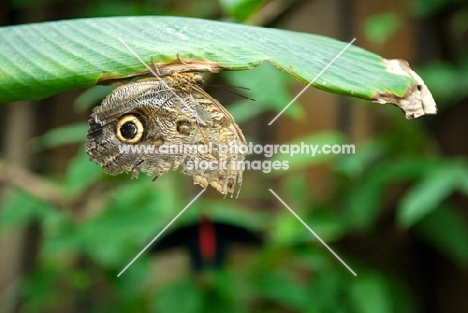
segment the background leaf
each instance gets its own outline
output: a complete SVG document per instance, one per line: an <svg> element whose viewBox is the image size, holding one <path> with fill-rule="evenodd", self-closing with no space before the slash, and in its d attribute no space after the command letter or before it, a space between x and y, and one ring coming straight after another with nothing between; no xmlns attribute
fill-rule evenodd
<svg viewBox="0 0 468 313"><path fill-rule="evenodd" d="M357 277L356 280L351 283L352 286L350 291L352 300L356 308L356 312L367 313L379 313L392 312L390 292L383 279L374 274L369 273L365 275Z"/></svg>
<svg viewBox="0 0 468 313"><path fill-rule="evenodd" d="M393 33L400 27L401 23L399 17L396 13L392 12L387 12L382 14L377 14L366 19L365 22L366 26L365 28L366 32L366 36L370 41L380 45L384 44Z"/></svg>
<svg viewBox="0 0 468 313"><path fill-rule="evenodd" d="M231 84L235 86L244 86L250 89L244 93L256 101L247 99L239 100L229 105L229 111L234 117L236 122L240 124L261 113L269 110L280 111L284 108L286 104L290 102L291 98L288 88L292 81L291 77L278 70L269 63L265 63L250 71L249 75L237 72L225 72L224 75ZM300 105L292 105L283 113L295 119L299 119L303 120L306 114ZM264 77L268 77L267 81Z"/></svg>
<svg viewBox="0 0 468 313"><path fill-rule="evenodd" d="M165 288L161 293L154 304L154 309L158 312L165 313L176 312L199 313L204 312L203 307L203 299L199 289L190 281L182 281L173 284Z"/></svg>
<svg viewBox="0 0 468 313"><path fill-rule="evenodd" d="M417 222L423 217L440 206L441 202L449 196L457 189L461 181L468 179L468 169L465 168L463 163L457 162L452 162L435 167L425 175L422 180L409 191L401 201L398 214L398 218L401 223L406 226L410 226Z"/></svg>

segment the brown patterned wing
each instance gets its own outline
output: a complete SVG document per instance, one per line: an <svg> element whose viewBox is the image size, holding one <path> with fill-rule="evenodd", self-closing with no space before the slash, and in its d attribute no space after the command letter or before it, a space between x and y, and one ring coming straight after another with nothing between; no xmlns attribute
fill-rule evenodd
<svg viewBox="0 0 468 313"><path fill-rule="evenodd" d="M107 173L114 175L125 172L136 178L140 171L161 176L171 169L182 167L182 172L193 177L194 183L202 185L205 189L209 184L223 194L233 193L236 184L242 184L242 164L237 162L244 160L245 155L234 151L225 151L227 146L245 145L245 139L229 112L199 86L200 79L195 74L176 74L163 78L164 83L157 78L145 79L119 87L103 100L102 104L94 109L89 121L90 126L86 150L92 160L102 166Z"/></svg>

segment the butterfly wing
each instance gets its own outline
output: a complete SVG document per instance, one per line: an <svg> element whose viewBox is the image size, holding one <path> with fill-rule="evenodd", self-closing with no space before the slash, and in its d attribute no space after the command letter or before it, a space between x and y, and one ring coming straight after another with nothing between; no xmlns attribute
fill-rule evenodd
<svg viewBox="0 0 468 313"><path fill-rule="evenodd" d="M244 136L231 115L219 102L208 94L199 85L191 85L192 90L191 95L196 103L196 109L199 115L204 121L206 125L198 125L196 140L200 140L202 143L211 147L211 153L207 155L196 155L196 158L191 158L192 162L212 161L215 166L207 169L201 168L191 171L184 168L182 172L193 176L196 183L203 184L209 184L223 194L229 193L233 194L234 190L236 184L242 185L242 170L245 153L239 152L239 147L246 144Z"/></svg>
<svg viewBox="0 0 468 313"><path fill-rule="evenodd" d="M102 166L107 173L114 175L125 172L136 178L140 171L161 176L172 168L182 167L182 172L193 177L194 183L202 185L205 189L209 184L223 194L233 193L235 185L242 183L242 169L238 169L237 162L244 160L245 154L234 152L222 152L218 149L222 146L245 144L245 139L229 112L219 103L198 86L193 74L177 74L161 79L157 78L149 78L125 85L116 89L103 100L102 104L94 109L89 121L90 126L86 150L92 160ZM208 168L198 165L209 164ZM196 147L203 147L200 149L192 149Z"/></svg>
<svg viewBox="0 0 468 313"><path fill-rule="evenodd" d="M102 104L94 109L89 121L90 126L86 150L92 160L102 166L107 173L114 175L125 172L136 178L140 171L150 174L156 174L160 176L170 170L174 163L183 163L184 156L178 153L172 154L158 153L158 147L169 144L177 145L191 142L194 136L186 133L180 135L177 125L184 121L191 125L195 124L196 112L194 108L194 104L186 106L182 109L180 104L181 100L171 92L170 87L155 79L135 82L119 87L103 100ZM125 138L119 135L123 130L118 123L126 118L131 117L128 123L142 126L135 130L142 134L136 142L133 138Z"/></svg>

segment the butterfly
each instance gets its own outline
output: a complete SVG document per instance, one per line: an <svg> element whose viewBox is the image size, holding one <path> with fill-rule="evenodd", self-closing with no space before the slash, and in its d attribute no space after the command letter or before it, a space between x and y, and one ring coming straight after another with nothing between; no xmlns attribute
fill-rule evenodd
<svg viewBox="0 0 468 313"><path fill-rule="evenodd" d="M243 162L246 154L245 150L235 148L246 144L244 136L230 113L215 99L202 89L203 78L200 74L186 73L174 73L168 76L146 78L120 86L111 92L93 111L89 119L89 128L86 145L86 151L91 159L101 166L108 174L115 175L126 171L132 178L138 177L140 171L149 175L156 174L156 178L163 175L171 169L182 168L181 172L193 177L194 183L206 188L210 185L223 194L233 194L236 186L242 184Z"/></svg>

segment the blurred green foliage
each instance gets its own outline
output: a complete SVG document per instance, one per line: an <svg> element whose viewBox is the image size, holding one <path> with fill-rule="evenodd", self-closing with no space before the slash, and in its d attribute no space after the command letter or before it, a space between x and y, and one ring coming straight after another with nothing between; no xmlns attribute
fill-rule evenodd
<svg viewBox="0 0 468 313"><path fill-rule="evenodd" d="M401 25L401 19L397 13L393 12L385 12L387 13L377 14L370 17L365 20L365 26L366 36L369 41L380 45L384 44L390 37Z"/></svg>
<svg viewBox="0 0 468 313"><path fill-rule="evenodd" d="M65 204L50 203L13 188L3 202L0 212L0 236L12 230L34 224L40 228L39 255L34 268L16 283L23 286L21 312L61 312L73 302L83 303L88 312L189 312L334 312L417 312L419 303L403 278L392 272L370 267L364 256L351 253L344 243L357 234L371 236L379 229L378 219L383 209L389 205L394 208L395 229L410 230L432 247L462 265L468 264L468 228L451 196L455 193L468 196L468 166L466 159L440 156L434 148L434 141L422 120L407 122L395 111L379 113L391 121L372 139L359 145L354 155L312 157L301 155L286 158L291 164L291 170L262 175L263 182L282 178L283 186L280 195L359 275L355 278L286 210L267 207L262 210L247 210L248 202L202 195L177 222L177 227L197 220L200 214L209 214L214 220L225 221L262 232L266 239L266 245L241 264L228 263L223 270L194 275L184 271L167 280L158 281L167 275L167 269L155 266L154 257L145 253L118 279L117 274L190 200L196 192L186 185L190 177L169 173L152 184L150 176L131 181L127 176L109 177L80 149L63 177L55 178L55 183L62 192ZM279 112L289 100L288 87L290 80L274 68L262 66L252 71L240 73L225 73L224 77L233 85L248 85L252 90L244 93L257 101L240 100L229 107L237 122L244 123L265 112ZM466 66L455 66L437 62L422 68L423 77L435 95L442 110L467 95ZM37 150L85 141L86 124L80 123L49 131L35 141ZM326 163L333 169L333 190L322 200L313 199L305 171L308 167ZM223 1L219 5L235 19L244 20L257 11L262 1ZM398 16L393 13L367 24L371 37L389 36L398 24ZM346 135L336 132L310 134L292 141L319 144L347 143ZM76 107L82 110L104 94L102 90L93 88L77 100ZM250 193L255 185L246 178L241 198L265 200L271 198L265 188L264 194ZM414 1L417 14L427 14L447 2L432 0L430 6L419 6L424 1ZM297 103L287 111L288 117L301 122L305 119L301 107ZM102 1L88 10L89 14L103 15ZM395 188L404 190L394 200ZM105 6L120 10L119 3ZM466 55L459 64L468 64Z"/></svg>

